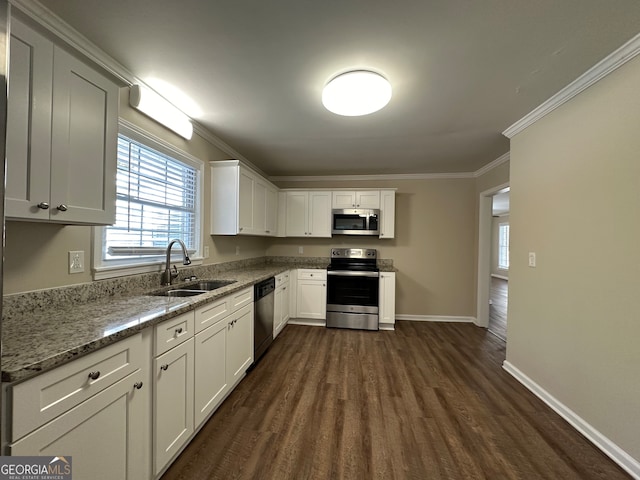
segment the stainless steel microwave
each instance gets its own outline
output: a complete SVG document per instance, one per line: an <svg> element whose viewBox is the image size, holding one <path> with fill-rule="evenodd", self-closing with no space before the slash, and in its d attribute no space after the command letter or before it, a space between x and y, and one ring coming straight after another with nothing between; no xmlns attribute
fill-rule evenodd
<svg viewBox="0 0 640 480"><path fill-rule="evenodd" d="M332 209L332 234L355 235L372 235L379 236L380 232L380 211L377 209Z"/></svg>

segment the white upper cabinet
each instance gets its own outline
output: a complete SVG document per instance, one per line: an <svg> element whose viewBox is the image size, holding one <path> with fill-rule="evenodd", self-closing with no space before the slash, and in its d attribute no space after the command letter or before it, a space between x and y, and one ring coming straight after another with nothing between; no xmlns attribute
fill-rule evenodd
<svg viewBox="0 0 640 480"><path fill-rule="evenodd" d="M327 191L286 191L286 208L285 235L288 237L331 237L331 192Z"/></svg>
<svg viewBox="0 0 640 480"><path fill-rule="evenodd" d="M67 224L113 224L115 220L115 180L117 147L118 87L112 80L75 57L17 19L12 17L11 24L10 68L7 129L7 171L6 216L10 219L45 221Z"/></svg>
<svg viewBox="0 0 640 480"><path fill-rule="evenodd" d="M277 220L278 201L277 188L261 176L246 167L236 160L211 162L211 235L245 235L276 236Z"/></svg>
<svg viewBox="0 0 640 480"><path fill-rule="evenodd" d="M332 208L337 209L361 208L366 209L380 209L380 192L377 190L364 191L333 191L332 204Z"/></svg>
<svg viewBox="0 0 640 480"><path fill-rule="evenodd" d="M381 221L379 238L384 239L392 239L395 235L395 190L382 190L380 193L380 211Z"/></svg>

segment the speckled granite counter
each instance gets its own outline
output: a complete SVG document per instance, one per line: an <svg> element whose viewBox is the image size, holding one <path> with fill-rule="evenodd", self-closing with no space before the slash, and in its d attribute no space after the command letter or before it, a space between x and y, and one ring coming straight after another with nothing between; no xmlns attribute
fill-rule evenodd
<svg viewBox="0 0 640 480"><path fill-rule="evenodd" d="M199 278L235 280L232 284L204 294L185 298L155 296L148 294L160 286L160 274L139 275L81 285L6 296L3 303L2 360L2 382L13 382L22 380L127 337L146 328L244 288L289 269L298 268L327 268L328 258L266 257L270 260L234 262L222 265L191 267L180 270L183 275L195 275Z"/></svg>

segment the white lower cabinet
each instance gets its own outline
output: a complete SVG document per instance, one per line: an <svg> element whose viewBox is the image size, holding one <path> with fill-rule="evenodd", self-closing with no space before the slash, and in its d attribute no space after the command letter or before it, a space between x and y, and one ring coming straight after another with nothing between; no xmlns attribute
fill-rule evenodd
<svg viewBox="0 0 640 480"><path fill-rule="evenodd" d="M194 340L191 338L158 357L154 361L153 423L154 429L154 474L159 474L166 465L190 438L194 430L194 405L193 401L194 369Z"/></svg>
<svg viewBox="0 0 640 480"><path fill-rule="evenodd" d="M253 363L253 329L254 325L253 320L254 308L253 303L234 312L227 320L228 324L227 329L227 361L226 365L227 381L232 388L237 384L244 375L249 366Z"/></svg>
<svg viewBox="0 0 640 480"><path fill-rule="evenodd" d="M202 319L201 323L206 321L208 317L214 318L215 323L195 335L195 370L194 375L195 427L198 428L218 406L232 388L237 384L253 361L253 303L246 304L242 307L236 307L230 314L223 316L218 313L222 311L223 302L219 301L217 307L212 308L208 306L202 307L196 311L196 318ZM252 294L252 288L234 295L229 303Z"/></svg>
<svg viewBox="0 0 640 480"><path fill-rule="evenodd" d="M296 308L296 318L300 318L322 320L326 320L326 270L312 269L299 269L297 275Z"/></svg>
<svg viewBox="0 0 640 480"><path fill-rule="evenodd" d="M226 320L221 320L195 335L195 414L195 426L199 426L220 403L229 389L226 372L227 342L227 334L228 324Z"/></svg>
<svg viewBox="0 0 640 480"><path fill-rule="evenodd" d="M55 456L72 456L73 478L99 480L127 479L134 480L150 478L148 460L148 455L145 451L148 444L149 423L145 421L150 389L143 381L145 375L139 370L62 415L11 446L10 453L14 456L32 455Z"/></svg>
<svg viewBox="0 0 640 480"><path fill-rule="evenodd" d="M285 326L289 319L290 315L290 285L289 280L290 272L287 271L280 274L275 277L276 283L276 288L274 294L274 326L273 337L275 338Z"/></svg>
<svg viewBox="0 0 640 480"><path fill-rule="evenodd" d="M135 480L151 478L151 441L150 408L152 387L150 379L151 333L149 329L35 377L7 388L7 404L11 411L12 436L9 440L8 452L15 456L72 456L73 478L103 480L120 479Z"/></svg>
<svg viewBox="0 0 640 480"><path fill-rule="evenodd" d="M395 321L395 294L396 274L393 272L381 272L379 279L379 320L380 328L385 329L394 329Z"/></svg>

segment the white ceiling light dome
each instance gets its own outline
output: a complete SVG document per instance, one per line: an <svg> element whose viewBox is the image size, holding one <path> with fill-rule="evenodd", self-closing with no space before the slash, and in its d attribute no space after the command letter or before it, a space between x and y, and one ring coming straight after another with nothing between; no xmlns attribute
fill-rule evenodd
<svg viewBox="0 0 640 480"><path fill-rule="evenodd" d="M392 95L392 87L386 78L379 74L368 70L354 70L336 76L325 86L322 96L322 102L326 109L336 114L346 116L362 116L378 111L388 104Z"/></svg>

